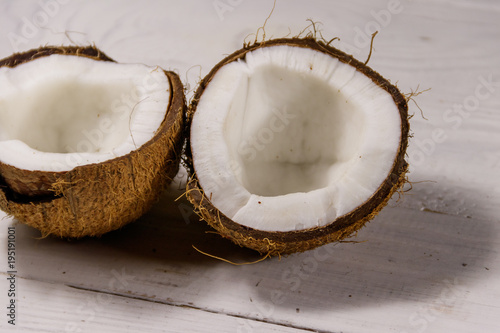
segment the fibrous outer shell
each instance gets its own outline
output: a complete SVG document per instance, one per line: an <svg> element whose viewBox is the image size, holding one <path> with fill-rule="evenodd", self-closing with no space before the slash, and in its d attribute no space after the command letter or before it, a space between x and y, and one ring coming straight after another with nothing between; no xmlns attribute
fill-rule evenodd
<svg viewBox="0 0 500 333"><path fill-rule="evenodd" d="M0 162L0 208L23 223L39 229L44 237L50 234L62 237L75 238L86 236L97 236L118 228L138 218L151 208L163 189L172 181L178 171L182 148L186 106L182 83L175 73L162 70L171 89L164 94L169 94L168 110L160 110L164 115L163 120L150 140L128 154L97 163L79 165L70 170L54 171L27 170ZM45 47L23 53L13 55L0 61L0 66L13 68L37 59L54 55L69 57L82 57L98 62L116 63L95 47ZM86 96L90 101L94 96Z"/></svg>
<svg viewBox="0 0 500 333"><path fill-rule="evenodd" d="M393 193L402 187L408 167L405 158L409 128L406 100L396 87L376 72L351 56L312 38L299 39L278 39L256 43L235 52L217 64L201 82L195 94L187 118L191 122L187 155L190 176L187 186L187 195L199 216L226 238L264 254L277 255L305 251L327 243L341 240L351 235L376 215L387 204ZM317 79L332 82L331 94L324 99L334 106L321 111L313 121L309 114L315 114L317 91L322 89ZM283 139L287 128L278 126L276 120L280 107L290 108L290 123L294 117L300 122L286 125L295 128ZM333 149L338 144L348 156L345 162L339 154L327 159L330 153L327 148L307 160L308 151L316 149L311 142ZM332 176L326 180L314 174L316 166L309 165L326 159L327 163L325 177ZM354 116L357 100L363 100L361 123ZM307 137L295 145L286 143L301 136L301 131L307 132L314 140ZM303 176L321 184L315 187L299 180ZM363 137L363 128L368 128L375 138L371 140ZM307 217L309 205L325 208L325 214L319 209L311 209L312 218ZM344 128L330 119L341 120L348 119ZM298 172L293 172L279 180L286 170L303 169ZM313 109L292 111L309 103ZM273 163L281 163L281 171L275 172ZM386 145L391 149L379 151L377 144ZM285 162L271 161L274 155ZM253 151L248 150L248 143L253 141ZM305 130L312 122L317 128ZM371 177L370 167L379 175ZM354 179L346 179L343 174L350 174ZM321 143L321 135L325 136L327 143ZM389 114L386 125L383 114ZM300 219L301 213L305 217L303 225ZM333 193L330 197L323 195L329 191ZM282 181L278 188L273 183ZM303 170L312 171L312 177ZM348 151L352 144L354 152ZM357 200L362 200L348 209ZM331 115L336 112L343 116Z"/></svg>

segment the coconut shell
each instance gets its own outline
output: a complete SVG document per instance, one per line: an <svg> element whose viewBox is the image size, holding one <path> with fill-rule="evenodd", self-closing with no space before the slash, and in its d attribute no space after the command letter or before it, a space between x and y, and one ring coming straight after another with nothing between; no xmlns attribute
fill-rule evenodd
<svg viewBox="0 0 500 333"><path fill-rule="evenodd" d="M377 215L380 210L387 204L392 195L405 184L408 167L405 157L409 133L408 110L407 101L397 88L372 69L349 55L321 41L309 37L302 39L278 39L266 41L247 46L228 56L215 66L201 82L195 94L188 111L188 125L196 111L197 104L205 89L219 69L223 66L239 59L244 59L247 53L260 48L278 45L284 45L307 48L324 53L338 59L342 62L353 66L360 72L369 77L372 81L391 95L399 110L401 121L401 138L399 148L391 170L381 185L368 200L349 213L322 227L317 227L299 231L279 232L264 231L251 228L236 223L219 211L205 194L199 183L194 166L188 133L187 156L187 164L189 175L187 186L187 197L194 206L197 214L224 237L239 245L253 249L267 255L280 255L309 250L328 243L342 240L352 235Z"/></svg>
<svg viewBox="0 0 500 333"><path fill-rule="evenodd" d="M0 208L23 223L39 229L43 235L54 235L62 237L76 238L86 236L97 236L119 228L137 219L150 209L166 186L170 183L177 173L184 139L183 135L186 112L186 105L182 83L176 73L165 71L171 85L171 100L163 122L151 140L127 155L100 163L80 166L66 172L48 172L23 170L0 162ZM114 61L94 47L46 47L14 55L0 61L0 66L14 67L37 58L57 54L88 57L97 61Z"/></svg>

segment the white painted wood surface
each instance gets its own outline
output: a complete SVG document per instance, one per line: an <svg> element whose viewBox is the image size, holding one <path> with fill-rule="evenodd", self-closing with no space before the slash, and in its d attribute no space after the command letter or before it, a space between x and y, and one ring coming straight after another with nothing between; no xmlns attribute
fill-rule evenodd
<svg viewBox="0 0 500 333"><path fill-rule="evenodd" d="M259 259L255 252L237 247L213 233L191 213L186 200L173 201L179 194L175 184L149 214L129 226L99 238L67 242L53 238L39 239L39 232L5 217L0 222L0 331L39 332L433 332L500 332L500 207L500 2L492 0L416 0L280 1L266 26L266 37L298 34L308 23L307 18L319 21L325 38L341 37L335 45L365 60L369 50L363 31L379 30L370 65L405 91L432 89L415 98L427 119L423 119L416 105L411 103L413 139L409 149L413 189L398 201L394 200L377 218L360 231L356 239L362 243L331 244L310 252L266 260L255 265L233 266L199 254L193 247L240 263ZM190 89L225 55L240 47L244 38L261 26L272 8L272 1L84 1L4 1L0 3L0 58L44 44L93 43L120 62L140 62L178 71ZM17 318L15 328L7 323L7 228L14 225L16 230Z"/></svg>

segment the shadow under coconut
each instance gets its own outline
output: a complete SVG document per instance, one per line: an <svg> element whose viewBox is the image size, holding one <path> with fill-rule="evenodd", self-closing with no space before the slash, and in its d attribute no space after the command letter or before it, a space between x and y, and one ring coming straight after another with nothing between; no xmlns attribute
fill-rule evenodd
<svg viewBox="0 0 500 333"><path fill-rule="evenodd" d="M200 222L188 201L183 197L176 201L182 192L170 189L164 193L157 204L146 214L136 221L122 228L99 237L87 237L80 239L62 239L51 236L42 239L39 230L20 224L16 224L16 239L18 270L19 276L79 286L92 284L100 289L107 289L107 279L113 276L112 271L125 271L134 276L139 282L147 280L147 276L159 272L163 274L190 275L207 267L225 264L199 252L194 248L234 262L248 262L257 260L262 257L253 250L239 247L217 234L204 222ZM191 283L195 277L184 279L186 284Z"/></svg>
<svg viewBox="0 0 500 333"><path fill-rule="evenodd" d="M191 205L183 198L175 202L176 191L167 193L153 209L140 220L116 232L105 235L102 239L106 244L131 255L176 264L197 267L217 276L216 272L209 272L219 265L226 265L224 273L234 273L234 278L246 281L251 290L240 296L253 298L252 302L271 305L291 314L301 313L354 309L387 303L425 301L436 299L451 284L466 290L472 271L480 277L491 265L491 250L497 237L493 220L475 219L452 215L421 211L398 207L394 200L377 217L350 240L359 242L330 244L313 250L280 258L268 259L254 265L233 266L199 253L193 246L212 255L238 263L253 262L262 258L258 253L238 246L216 234L192 212ZM467 202L472 207L480 208L480 202ZM412 200L411 195L407 195L403 200ZM250 308L259 312L259 306ZM443 191L451 187L442 185ZM434 193L445 197L446 193ZM433 190L439 192L439 185Z"/></svg>
<svg viewBox="0 0 500 333"><path fill-rule="evenodd" d="M165 262L193 264L216 264L220 262L199 251L234 262L246 262L258 260L261 256L255 251L240 247L228 240L223 238L218 234L195 214L191 205L184 196L178 198L183 192L171 190L166 192L155 206L146 214L138 220L118 230L102 236L102 240L108 245L134 255L157 259Z"/></svg>
<svg viewBox="0 0 500 333"><path fill-rule="evenodd" d="M51 237L40 240L38 231L26 226L17 226L18 276L62 283L84 289L110 290L109 283L117 271L133 277L125 290L118 285L112 292L129 294L144 298L205 307L219 306L213 300L235 297L242 300L243 311L247 316L268 317L271 311L276 319L321 313L377 306L386 303L423 301L435 299L447 285L447 280L466 287L472 271L478 278L491 264L491 249L497 236L492 221L471 219L396 207L387 207L352 240L362 242L329 244L314 250L281 258L274 257L253 265L233 266L202 254L194 249L193 245L205 252L235 262L252 262L263 258L257 252L237 246L217 234L194 214L190 204L183 198L175 201L180 192L169 189L149 213L134 223L98 238L87 238L69 241ZM244 288L225 288L229 286L244 284Z"/></svg>
<svg viewBox="0 0 500 333"><path fill-rule="evenodd" d="M385 303L438 301L445 290L448 296L451 288L455 288L455 295L466 291L484 275L488 274L488 267L495 265L492 261L493 247L498 237L494 219L485 220L421 211L398 207L393 201L370 223L358 232L357 237L351 239L361 243L345 243L329 244L314 250L290 256L280 262L262 264L273 264L274 268L266 270L259 283L253 289L254 302L269 303L292 316L299 316L299 313L330 312L334 314L336 310L354 310L363 307L383 306ZM472 206L480 207L479 203L468 202ZM411 196L407 195L404 200L411 200Z"/></svg>

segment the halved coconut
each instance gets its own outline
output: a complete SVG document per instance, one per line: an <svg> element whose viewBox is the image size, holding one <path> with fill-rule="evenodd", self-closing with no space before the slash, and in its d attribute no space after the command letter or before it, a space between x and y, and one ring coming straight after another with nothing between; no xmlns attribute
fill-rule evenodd
<svg viewBox="0 0 500 333"><path fill-rule="evenodd" d="M371 69L351 56L312 38L300 39L277 39L248 46L226 57L204 78L195 94L189 113L191 119L188 158L191 171L186 193L199 215L222 234L238 244L272 255L304 251L326 243L340 240L352 234L377 214L404 182L407 165L404 158L407 145L409 128L406 101L397 88Z"/></svg>
<svg viewBox="0 0 500 333"><path fill-rule="evenodd" d="M118 228L140 217L151 207L161 192L177 173L182 145L186 105L181 81L175 73L140 64L118 64L94 47L44 47L8 57L0 61L0 208L25 223L39 229L43 235L53 234L63 237L95 236Z"/></svg>

